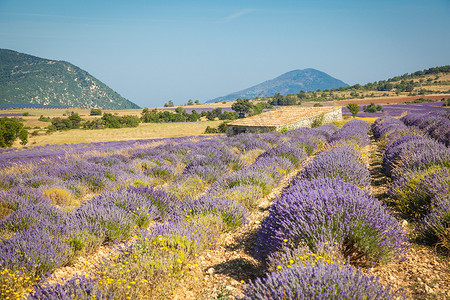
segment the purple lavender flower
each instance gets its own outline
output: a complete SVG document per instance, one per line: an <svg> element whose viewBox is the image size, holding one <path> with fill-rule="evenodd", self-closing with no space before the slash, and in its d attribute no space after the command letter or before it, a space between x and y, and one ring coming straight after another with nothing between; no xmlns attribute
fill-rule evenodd
<svg viewBox="0 0 450 300"><path fill-rule="evenodd" d="M299 180L294 182L274 203L269 210L269 216L263 220L256 242L255 253L258 257L264 259L270 254L280 250L287 240L294 247L304 243L311 252L316 253L327 243L333 247L335 251L339 251L343 257L348 257L357 263L366 263L387 260L390 256L403 253L406 249L404 245L407 239L404 231L395 219L391 216L382 203L375 199L367 192L363 191L339 178L320 178L311 180Z"/></svg>
<svg viewBox="0 0 450 300"><path fill-rule="evenodd" d="M66 214L57 208L48 203L43 203L39 204L29 204L25 206L14 212L5 219L0 222L0 230L4 229L15 232L29 229L31 227L35 224L39 224L45 228L52 228L56 225L64 221Z"/></svg>
<svg viewBox="0 0 450 300"><path fill-rule="evenodd" d="M400 131L407 132L409 131L408 127L402 122L399 120L395 118L387 116L383 116L375 120L371 127L373 134L376 139L380 139L381 138L390 132L396 131Z"/></svg>
<svg viewBox="0 0 450 300"><path fill-rule="evenodd" d="M446 195L444 196L440 196L433 199L431 208L429 214L418 225L418 230L421 235L423 239L432 244L439 244L444 247L450 250L450 195Z"/></svg>
<svg viewBox="0 0 450 300"><path fill-rule="evenodd" d="M81 300L96 299L104 300L105 299L114 299L114 294L109 294L109 295L98 286L98 280L86 278L85 276L75 276L63 284L58 283L50 285L38 285L34 287L34 291L28 295L27 299L34 300L32 299L41 300L45 299L52 300L56 300L77 299Z"/></svg>
<svg viewBox="0 0 450 300"><path fill-rule="evenodd" d="M307 154L305 150L294 143L286 142L278 146L270 149L260 155L257 159L257 161L262 158L278 156L287 158L293 165L298 166L307 158Z"/></svg>
<svg viewBox="0 0 450 300"><path fill-rule="evenodd" d="M312 299L316 300L323 299L397 299L402 297L399 291L393 292L389 286L385 287L379 283L378 278L364 275L361 270L357 270L350 266L345 266L338 264L333 264L319 263L316 265L309 265L305 267L302 265L295 265L278 272L273 272L263 279L259 278L246 285L244 292L244 299L303 299L308 300Z"/></svg>
<svg viewBox="0 0 450 300"><path fill-rule="evenodd" d="M352 146L342 146L344 147L333 148L330 150L320 154L310 163L304 168L301 174L303 178L309 178L309 179L321 177L341 177L343 180L361 187L368 187L371 182L371 178L370 173L365 165L360 161L358 152Z"/></svg>
<svg viewBox="0 0 450 300"><path fill-rule="evenodd" d="M13 210L17 210L28 205L46 203L50 203L50 199L46 198L43 193L36 189L25 186L17 186L17 187L10 189L7 191L0 191L0 206Z"/></svg>
<svg viewBox="0 0 450 300"><path fill-rule="evenodd" d="M344 125L342 128L335 132L333 134L329 140L330 143L343 142L341 141L357 143L357 145L364 146L370 143L368 135L368 132L371 126L366 122L357 119L353 119Z"/></svg>
<svg viewBox="0 0 450 300"><path fill-rule="evenodd" d="M29 274L39 276L65 265L70 262L73 257L73 253L68 245L65 244L59 237L50 235L43 227L35 226L29 229L19 232L9 239L0 240L0 265L2 268L19 269L24 268Z"/></svg>
<svg viewBox="0 0 450 300"><path fill-rule="evenodd" d="M444 196L450 193L450 168L431 168L426 170L406 172L389 186L388 193L396 201L398 209L411 217L421 218L430 212L433 201L433 199Z"/></svg>

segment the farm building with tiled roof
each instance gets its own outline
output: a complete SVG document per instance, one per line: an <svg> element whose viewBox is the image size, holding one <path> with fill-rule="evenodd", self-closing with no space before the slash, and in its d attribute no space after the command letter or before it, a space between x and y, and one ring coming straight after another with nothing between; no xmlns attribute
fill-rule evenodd
<svg viewBox="0 0 450 300"><path fill-rule="evenodd" d="M288 107L284 107L247 118L236 120L228 124L227 125L227 135L230 136L236 135L242 133L261 133L263 132L288 130L303 127L310 127L315 124L324 124L342 120L342 106L328 107L306 107L290 106Z"/></svg>

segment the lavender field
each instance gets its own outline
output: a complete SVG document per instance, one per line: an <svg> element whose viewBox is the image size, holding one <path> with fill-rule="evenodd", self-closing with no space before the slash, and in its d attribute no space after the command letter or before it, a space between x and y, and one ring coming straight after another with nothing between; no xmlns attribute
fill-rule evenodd
<svg viewBox="0 0 450 300"><path fill-rule="evenodd" d="M445 109L442 101L438 102L413 103L409 104L393 104L383 105L384 112L380 112L370 113L363 111L363 106L359 106L360 110L360 113L358 113L358 117L370 117L368 118L377 117L388 116L397 117L407 113L421 114L425 113L434 112L438 113L444 111ZM343 107L342 111L344 115L345 114L351 115L350 111L347 107Z"/></svg>
<svg viewBox="0 0 450 300"><path fill-rule="evenodd" d="M0 151L0 290L2 298L57 299L175 299L180 281L194 281L189 271L201 255L220 244L223 236L245 228L254 214L261 209L259 202L277 189L290 174L297 174L277 195L257 229L249 254L261 264L264 275L240 284L240 289L226 297L245 299L399 299L409 294L366 274L367 268L405 259L412 242L411 235L400 223L406 219L413 226L412 231L427 244L450 250L450 132L450 117L445 111L409 114L399 120L385 115L371 126L360 120L352 120L340 128L333 125L292 130L285 133L244 134L232 137L209 136L45 146ZM366 160L368 147L376 143L383 152L383 173L390 178L389 195L394 203L389 206L372 192L373 179ZM78 267L79 261L99 256L89 271ZM206 291L198 290L195 298L208 299ZM59 275L63 269L71 269L69 278Z"/></svg>

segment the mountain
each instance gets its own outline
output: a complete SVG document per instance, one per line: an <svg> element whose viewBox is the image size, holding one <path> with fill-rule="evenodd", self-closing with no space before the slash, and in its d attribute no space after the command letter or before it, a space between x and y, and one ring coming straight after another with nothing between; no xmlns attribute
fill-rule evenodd
<svg viewBox="0 0 450 300"><path fill-rule="evenodd" d="M51 60L41 58L5 49L0 49L0 104L31 104L65 106L92 108L115 109L123 109L140 108L136 104L124 98L100 81L87 72L68 62Z"/></svg>
<svg viewBox="0 0 450 300"><path fill-rule="evenodd" d="M298 94L301 90L308 91L314 91L318 89L323 90L348 86L347 84L323 72L310 68L302 70L295 70L285 73L280 76L243 90L207 101L207 103L235 100L238 98L247 98L251 99L257 97L266 97L275 95L277 92L283 95L292 94Z"/></svg>

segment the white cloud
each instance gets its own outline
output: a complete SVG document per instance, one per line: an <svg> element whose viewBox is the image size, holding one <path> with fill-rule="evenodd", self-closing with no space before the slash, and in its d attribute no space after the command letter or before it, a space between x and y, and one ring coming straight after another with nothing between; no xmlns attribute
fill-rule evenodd
<svg viewBox="0 0 450 300"><path fill-rule="evenodd" d="M231 14L224 18L219 21L220 23L224 23L232 21L241 17L245 15L255 11L254 9L245 9Z"/></svg>

